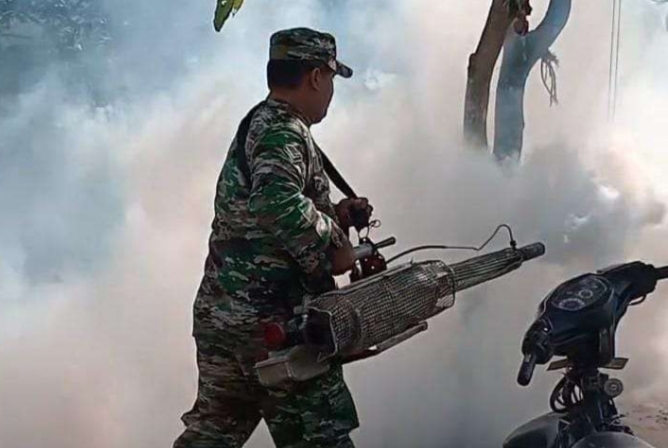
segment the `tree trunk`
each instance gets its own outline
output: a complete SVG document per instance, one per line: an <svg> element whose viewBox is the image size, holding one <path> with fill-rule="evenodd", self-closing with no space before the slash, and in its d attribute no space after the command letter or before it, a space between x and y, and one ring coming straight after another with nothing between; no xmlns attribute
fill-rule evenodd
<svg viewBox="0 0 668 448"><path fill-rule="evenodd" d="M533 67L542 58L547 55L550 47L556 40L566 25L571 11L571 0L551 0L545 17L538 27L524 36L520 36L510 30L504 46L503 57L496 94L494 137L493 155L499 160L511 159L514 163L519 161L523 145L524 115L523 107L526 82Z"/></svg>
<svg viewBox="0 0 668 448"><path fill-rule="evenodd" d="M487 118L491 81L494 68L504 43L507 31L512 21L511 15L505 0L493 0L483 32L476 51L469 56L468 75L465 100L464 123L464 135L466 143L470 148L488 149L487 130Z"/></svg>

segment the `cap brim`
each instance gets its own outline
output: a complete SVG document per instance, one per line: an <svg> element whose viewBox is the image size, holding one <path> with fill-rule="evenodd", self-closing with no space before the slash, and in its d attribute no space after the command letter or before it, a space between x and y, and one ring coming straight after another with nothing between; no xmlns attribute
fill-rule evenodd
<svg viewBox="0 0 668 448"><path fill-rule="evenodd" d="M336 74L344 78L349 78L353 75L353 71L351 68L337 60L336 63L337 68L336 69Z"/></svg>

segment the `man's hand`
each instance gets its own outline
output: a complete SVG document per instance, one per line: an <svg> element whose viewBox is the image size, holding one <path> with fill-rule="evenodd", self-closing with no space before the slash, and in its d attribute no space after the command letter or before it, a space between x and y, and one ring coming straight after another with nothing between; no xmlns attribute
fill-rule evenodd
<svg viewBox="0 0 668 448"><path fill-rule="evenodd" d="M344 239L343 247L337 248L331 247L327 253L332 269L332 274L336 276L343 274L348 271L354 266L355 260L355 254L352 245L348 239Z"/></svg>
<svg viewBox="0 0 668 448"><path fill-rule="evenodd" d="M334 207L341 227L346 231L351 227L355 227L358 231L368 226L373 209L367 198L347 198L342 200Z"/></svg>

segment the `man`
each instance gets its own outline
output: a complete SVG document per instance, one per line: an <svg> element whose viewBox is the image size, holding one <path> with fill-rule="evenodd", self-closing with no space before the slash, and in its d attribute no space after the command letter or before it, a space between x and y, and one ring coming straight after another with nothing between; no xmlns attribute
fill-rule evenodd
<svg viewBox="0 0 668 448"><path fill-rule="evenodd" d="M352 214L361 210L371 214L367 199L347 199L334 206L329 199L330 189L321 154L310 133L310 126L324 119L332 98L334 76L351 77L352 70L336 60L335 40L331 35L304 28L277 31L271 38L267 76L270 93L267 99L252 109L242 122L231 146L218 181L213 224L204 276L194 304L194 325L199 373L198 394L193 409L181 417L187 429L175 442L174 448L213 448L242 447L261 419L265 419L277 448L334 447L354 447L348 434L359 425L353 400L344 382L340 366L310 381L268 389L259 384L252 365L266 356L262 335L264 324L286 322L309 288L324 288L333 285L333 275L343 274L354 265L354 254L347 236Z"/></svg>

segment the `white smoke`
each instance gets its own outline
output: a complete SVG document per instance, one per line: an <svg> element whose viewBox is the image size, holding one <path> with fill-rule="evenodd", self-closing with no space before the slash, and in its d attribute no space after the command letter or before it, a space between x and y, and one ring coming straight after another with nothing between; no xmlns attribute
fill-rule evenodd
<svg viewBox="0 0 668 448"><path fill-rule="evenodd" d="M264 69L269 34L282 27L310 26L337 34L340 57L357 70L352 80L340 80L329 116L313 133L356 189L371 198L383 226L377 236L396 235L402 248L419 243L479 243L502 221L512 225L520 242L546 241L549 254L504 278L461 295L454 309L432 321L428 332L382 356L346 369L363 426L353 434L360 447L498 446L514 426L546 409L547 395L555 377L539 371L529 390L514 386L521 337L540 299L567 276L633 258L666 264L664 212L668 186L662 175L667 139L662 130L666 107L666 34L644 32L652 23L650 6L636 2L627 16L621 90L617 125L604 125L610 12L606 2L576 3L570 23L554 48L561 60L559 75L561 106L552 110L536 76L528 86L525 161L514 174L501 171L485 154L465 153L460 139L467 56L476 46L489 2L351 0L339 2L249 0L221 34L214 34L210 22L213 3L184 7L178 2L119 2L108 6L123 31L112 72L96 81L113 91L126 90L112 106L95 110L82 99L69 99L55 74L20 96L13 113L0 121L0 175L0 446L14 448L47 443L54 448L168 447L182 429L178 418L195 398L196 376L190 309L205 257L215 182L233 132L248 107L265 96ZM660 381L668 368L667 333L662 326L668 307L661 304L663 288L627 317L620 332L621 350L633 359L625 376L629 395L656 400L668 392ZM250 447L269 446L266 428L254 434ZM469 255L461 253L438 253L450 261ZM537 1L535 22L546 6Z"/></svg>

